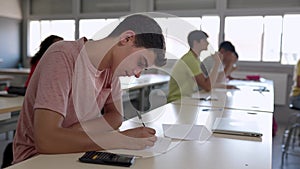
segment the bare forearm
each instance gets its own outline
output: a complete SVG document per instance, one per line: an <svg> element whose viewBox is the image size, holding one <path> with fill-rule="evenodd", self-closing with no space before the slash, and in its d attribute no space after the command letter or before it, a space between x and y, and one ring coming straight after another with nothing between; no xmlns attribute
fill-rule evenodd
<svg viewBox="0 0 300 169"><path fill-rule="evenodd" d="M135 149L139 149L142 147L153 145L155 140L155 130L149 128L143 127L121 132L114 129L120 127L122 120L116 117L123 117L115 111L106 114L96 119L76 124L68 128L61 126L64 118L60 113L45 109L36 109L34 119L34 140L36 148L39 153L49 154L68 153L89 151L93 150L110 149L122 148ZM118 123L112 127L110 123ZM134 138L136 137L142 137L140 138Z"/></svg>
<svg viewBox="0 0 300 169"><path fill-rule="evenodd" d="M299 87L300 89L300 76L297 76L297 80L296 83L297 87Z"/></svg>
<svg viewBox="0 0 300 169"><path fill-rule="evenodd" d="M103 133L95 132L90 132L76 131L68 129L60 129L53 134L50 134L45 137L38 137L40 138L37 145L38 151L39 153L46 154L72 153L79 152L108 149L142 149L148 146L153 146L156 139L154 130L149 128L141 127L138 128L127 130L121 132L117 131L101 132Z"/></svg>
<svg viewBox="0 0 300 169"><path fill-rule="evenodd" d="M58 128L60 129L55 129L55 131L48 131L47 134L38 134L37 132L37 136L35 141L36 143L36 147L39 153L46 154L70 153L77 152L81 152L95 150L99 150L103 149L100 147L91 140L86 132L72 129L64 128Z"/></svg>
<svg viewBox="0 0 300 169"><path fill-rule="evenodd" d="M217 79L219 75L219 70L220 62L218 61L216 61L213 68L210 73L209 75L209 79L211 84L211 87L214 87L216 85Z"/></svg>
<svg viewBox="0 0 300 169"><path fill-rule="evenodd" d="M103 148L94 143L96 139L101 140L99 139L107 135L109 133L114 132L114 130L106 121L104 117L100 117L93 120L87 121L83 123L79 123L67 128L62 126L63 118L61 114L45 109L35 109L34 124L34 130L35 142L37 150L41 153L65 153L85 151L100 149ZM95 138L91 139L90 137L91 133L97 133Z"/></svg>
<svg viewBox="0 0 300 169"><path fill-rule="evenodd" d="M219 75L219 69L221 64L220 57L220 53L216 52L218 53L216 53L212 56L214 60L214 65L209 74L209 79L211 86L212 89L216 83L217 79Z"/></svg>
<svg viewBox="0 0 300 169"><path fill-rule="evenodd" d="M110 105L106 107L105 106L105 111L103 115L103 116L100 117L92 120L79 123L72 126L72 128L77 128L83 130L83 127L85 130L101 132L102 131L106 131L117 130L121 125L123 121L123 111L124 110L115 108L115 105Z"/></svg>
<svg viewBox="0 0 300 169"><path fill-rule="evenodd" d="M122 116L119 115L118 114L116 118L115 115L110 114L106 114L106 115L100 117L92 120L79 123L73 125L71 128L80 130L81 131L85 130L86 131L95 132L100 132L116 130L121 126L122 122Z"/></svg>

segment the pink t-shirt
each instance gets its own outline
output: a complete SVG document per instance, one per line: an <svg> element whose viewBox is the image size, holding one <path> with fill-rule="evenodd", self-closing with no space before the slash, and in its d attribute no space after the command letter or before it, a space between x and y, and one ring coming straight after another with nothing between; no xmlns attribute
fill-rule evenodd
<svg viewBox="0 0 300 169"><path fill-rule="evenodd" d="M76 41L63 41L53 44L47 51L39 63L35 70L30 83L27 89L22 109L20 113L19 119L15 136L13 149L14 159L13 163L17 163L35 155L38 153L35 147L34 132L34 110L38 108L48 109L61 114L64 118L62 126L67 128L81 121L87 121L101 116L101 111L105 104L114 103L114 99L121 100L121 91L119 79L112 76L110 69L99 71L92 65L87 55L84 47L85 39L82 38Z"/></svg>

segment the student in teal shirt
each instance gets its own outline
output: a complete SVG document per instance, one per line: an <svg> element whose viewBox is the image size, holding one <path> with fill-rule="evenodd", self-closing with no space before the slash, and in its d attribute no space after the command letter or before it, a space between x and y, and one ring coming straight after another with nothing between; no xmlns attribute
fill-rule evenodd
<svg viewBox="0 0 300 169"><path fill-rule="evenodd" d="M201 63L199 58L201 51L207 50L208 44L207 40L208 36L204 31L196 30L189 33L188 37L188 41L190 49L183 57L176 62L172 70L171 74L171 78L169 84L168 102L171 102L181 98L183 96L189 96L193 93L200 89L207 91L211 91L212 87L216 80L218 73L218 67L220 66L219 53L214 53L213 57L216 63L210 72L209 76L205 76L203 72L201 71L200 66Z"/></svg>

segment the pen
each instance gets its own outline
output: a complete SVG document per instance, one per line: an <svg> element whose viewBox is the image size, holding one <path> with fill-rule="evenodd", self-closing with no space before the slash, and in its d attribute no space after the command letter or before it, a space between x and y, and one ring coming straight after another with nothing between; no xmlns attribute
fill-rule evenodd
<svg viewBox="0 0 300 169"><path fill-rule="evenodd" d="M217 99L215 98L211 98L211 96L209 96L205 98L201 98L198 100L209 101L217 101Z"/></svg>
<svg viewBox="0 0 300 169"><path fill-rule="evenodd" d="M146 127L142 119L142 118L141 114L137 111L136 112L138 117L142 123L143 126Z"/></svg>
<svg viewBox="0 0 300 169"><path fill-rule="evenodd" d="M202 111L221 111L223 109L221 108L217 109L219 108L214 108L210 109L206 108L208 109L202 109Z"/></svg>

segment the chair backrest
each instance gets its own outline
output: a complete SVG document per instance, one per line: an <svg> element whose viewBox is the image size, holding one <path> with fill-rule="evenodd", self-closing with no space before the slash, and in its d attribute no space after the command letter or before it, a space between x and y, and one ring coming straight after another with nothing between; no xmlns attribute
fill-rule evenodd
<svg viewBox="0 0 300 169"><path fill-rule="evenodd" d="M6 147L3 153L3 158L1 168L5 168L12 165L11 162L12 164L13 158L13 147L12 147L13 145L11 141Z"/></svg>

